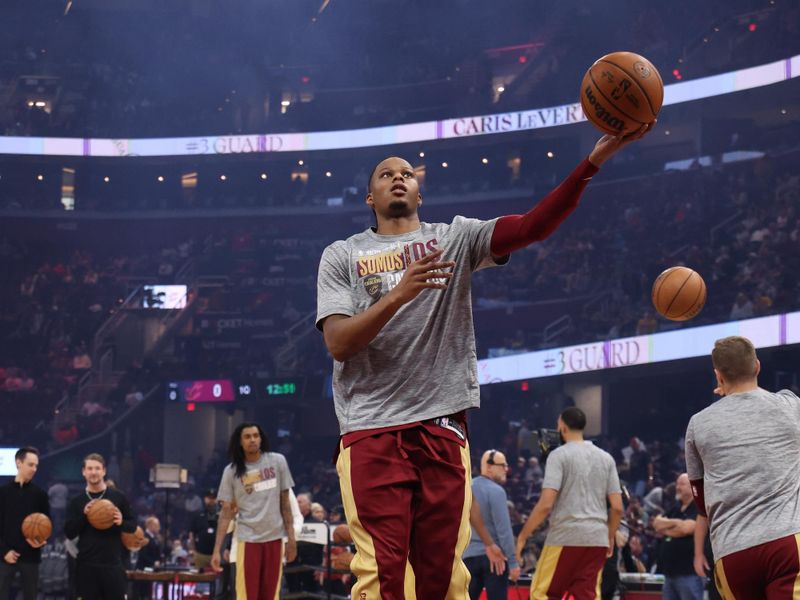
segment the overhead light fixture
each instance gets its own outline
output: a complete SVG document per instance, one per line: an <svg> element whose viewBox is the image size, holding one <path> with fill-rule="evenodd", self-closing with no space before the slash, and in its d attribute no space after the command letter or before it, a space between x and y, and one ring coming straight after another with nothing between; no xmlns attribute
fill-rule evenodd
<svg viewBox="0 0 800 600"><path fill-rule="evenodd" d="M547 151L546 156L551 159L554 158L554 153L551 151Z"/></svg>
<svg viewBox="0 0 800 600"><path fill-rule="evenodd" d="M163 182L164 181L164 177L160 175L157 178L157 179L159 182Z"/></svg>
<svg viewBox="0 0 800 600"><path fill-rule="evenodd" d="M109 183L110 181L110 177L108 176L104 176L103 180L105 183Z"/></svg>
<svg viewBox="0 0 800 600"><path fill-rule="evenodd" d="M488 158L483 157L481 162L485 165L489 163L489 162Z"/></svg>
<svg viewBox="0 0 800 600"><path fill-rule="evenodd" d="M268 177L266 173L261 173L260 177L262 180L266 180Z"/></svg>
<svg viewBox="0 0 800 600"><path fill-rule="evenodd" d="M330 177L332 176L332 172L330 171L326 171L325 175L326 177Z"/></svg>
<svg viewBox="0 0 800 600"><path fill-rule="evenodd" d="M442 162L441 165L443 168L448 168L448 166L449 166L447 162Z"/></svg>

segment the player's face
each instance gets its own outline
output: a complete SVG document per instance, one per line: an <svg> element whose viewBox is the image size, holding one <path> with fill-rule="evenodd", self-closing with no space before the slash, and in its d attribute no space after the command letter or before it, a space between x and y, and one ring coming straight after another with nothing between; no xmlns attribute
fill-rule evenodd
<svg viewBox="0 0 800 600"><path fill-rule="evenodd" d="M87 484L96 485L101 484L106 474L106 470L101 462L94 460L86 460L82 472Z"/></svg>
<svg viewBox="0 0 800 600"><path fill-rule="evenodd" d="M407 161L397 157L390 157L381 162L376 169L370 183L372 191L367 195L366 203L375 210L377 214L387 219L409 217L415 214L422 200L419 190L419 183L413 168Z"/></svg>
<svg viewBox="0 0 800 600"><path fill-rule="evenodd" d="M17 460L16 463L18 474L22 481L27 482L32 480L38 468L38 455L28 452L22 460Z"/></svg>
<svg viewBox="0 0 800 600"><path fill-rule="evenodd" d="M247 427L241 431L241 444L245 453L250 454L256 453L260 450L261 442L261 437L257 427Z"/></svg>

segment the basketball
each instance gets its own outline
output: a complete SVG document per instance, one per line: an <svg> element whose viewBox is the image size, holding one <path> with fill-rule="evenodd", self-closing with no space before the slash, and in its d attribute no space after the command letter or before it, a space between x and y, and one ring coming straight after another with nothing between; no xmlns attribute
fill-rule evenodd
<svg viewBox="0 0 800 600"><path fill-rule="evenodd" d="M599 58L588 70L584 76L581 86L580 98L582 107L587 119L603 132L614 135L633 131L655 119L662 105L664 92L662 79L656 67L644 57L630 52L615 52Z"/></svg>
<svg viewBox="0 0 800 600"><path fill-rule="evenodd" d="M352 544L353 541L348 525L344 524L336 527L333 533L333 542L340 544Z"/></svg>
<svg viewBox="0 0 800 600"><path fill-rule="evenodd" d="M110 528L114 523L114 515L117 507L109 500L105 499L100 499L95 501L87 515L87 519L92 526L97 529L104 530Z"/></svg>
<svg viewBox="0 0 800 600"><path fill-rule="evenodd" d="M668 269L661 273L655 281L652 288L652 303L659 314L668 319L675 321L686 321L696 316L704 306L706 299L706 286L704 281L698 273L687 267L677 266Z"/></svg>
<svg viewBox="0 0 800 600"><path fill-rule="evenodd" d="M52 523L49 517L42 513L32 513L26 517L23 521L21 529L24 538L33 540L38 543L45 541L49 538L52 533Z"/></svg>
<svg viewBox="0 0 800 600"><path fill-rule="evenodd" d="M149 542L145 537L144 533L141 527L137 526L136 530L132 533L125 532L121 532L120 536L123 546L130 551L138 550Z"/></svg>

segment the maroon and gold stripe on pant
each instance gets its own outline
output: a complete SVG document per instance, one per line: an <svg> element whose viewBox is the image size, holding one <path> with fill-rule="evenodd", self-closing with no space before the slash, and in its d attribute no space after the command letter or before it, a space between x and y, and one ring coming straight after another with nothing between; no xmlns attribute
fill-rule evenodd
<svg viewBox="0 0 800 600"><path fill-rule="evenodd" d="M717 588L725 600L748 600L756 598L764 598L768 600L800 600L800 534L794 534L742 550L726 556L716 562L714 571Z"/></svg>
<svg viewBox="0 0 800 600"><path fill-rule="evenodd" d="M471 472L468 446L431 434L422 427L415 428L383 433L359 440L347 447L341 446L337 466L346 516L357 552L350 568L358 579L350 597L361 600L402 600L425 599L468 600L469 573L461 558L470 538Z"/></svg>
<svg viewBox="0 0 800 600"><path fill-rule="evenodd" d="M575 600L599 600L602 571L606 558L607 548L592 546L583 547L577 546L551 546L545 545L539 558L530 591L530 600L561 600L568 598Z"/></svg>
<svg viewBox="0 0 800 600"><path fill-rule="evenodd" d="M237 546L236 571L236 600L279 600L283 561L283 541L279 539L273 541L257 543L238 541Z"/></svg>

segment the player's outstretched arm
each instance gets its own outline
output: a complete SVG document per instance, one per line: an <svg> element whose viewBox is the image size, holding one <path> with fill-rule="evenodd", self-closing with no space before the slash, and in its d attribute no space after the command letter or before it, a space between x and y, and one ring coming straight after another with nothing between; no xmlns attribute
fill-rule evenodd
<svg viewBox="0 0 800 600"><path fill-rule="evenodd" d="M505 256L538 241L543 240L553 233L560 225L576 208L583 190L602 164L626 145L641 138L649 132L653 123L625 136L604 135L597 143L588 157L560 184L527 213L523 215L509 215L500 217L495 225L491 241L491 253L496 258Z"/></svg>
<svg viewBox="0 0 800 600"><path fill-rule="evenodd" d="M332 356L338 361L344 361L366 348L401 307L415 298L425 289L445 290L453 274L442 270L454 268L455 263L451 261L438 261L444 251L440 249L411 264L407 269L398 285L367 310L354 316L332 315L326 318L322 325L325 343Z"/></svg>

